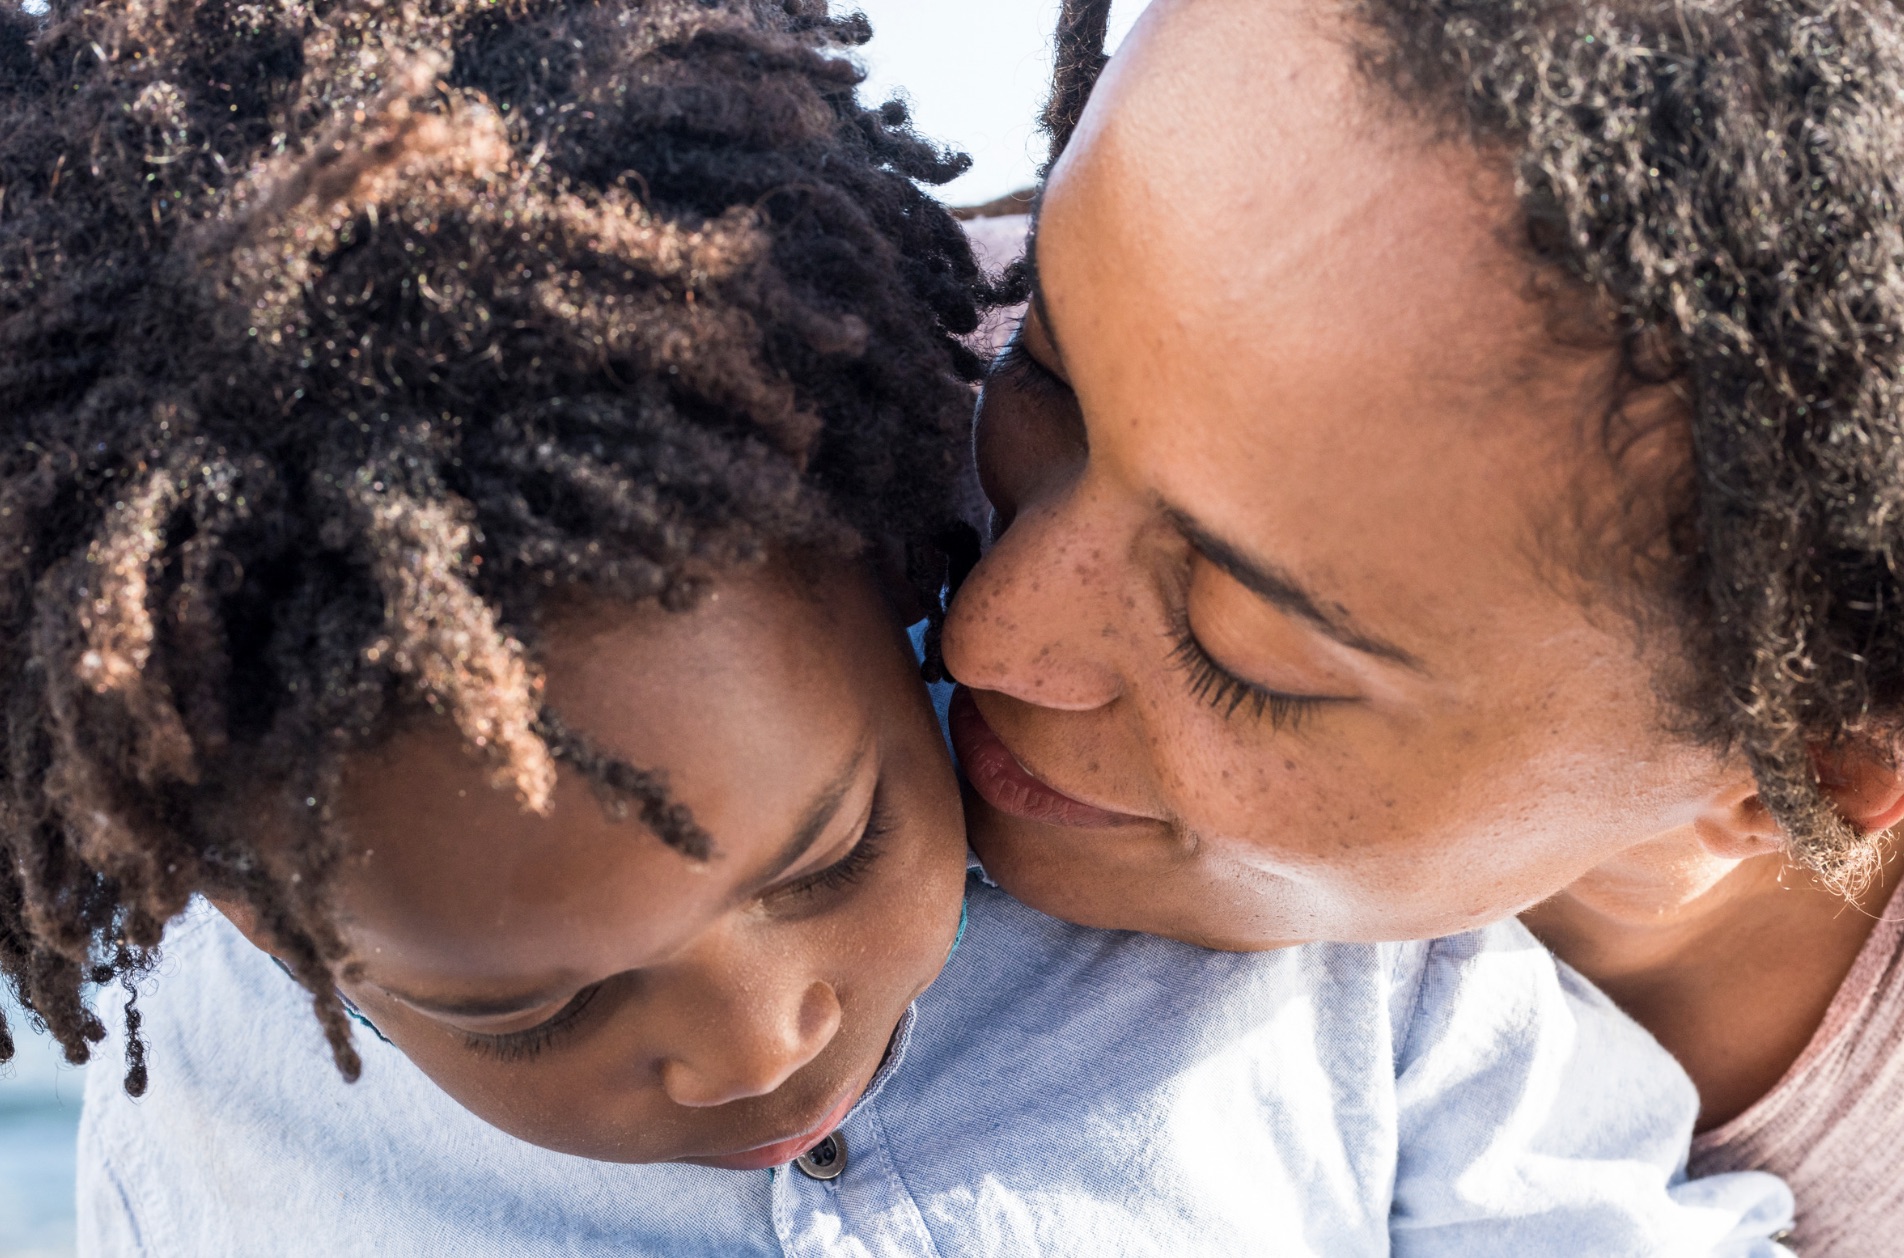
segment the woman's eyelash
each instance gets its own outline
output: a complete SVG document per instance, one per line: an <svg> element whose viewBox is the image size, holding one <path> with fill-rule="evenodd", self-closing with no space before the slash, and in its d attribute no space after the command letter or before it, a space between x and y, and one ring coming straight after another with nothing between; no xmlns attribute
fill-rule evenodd
<svg viewBox="0 0 1904 1258"><path fill-rule="evenodd" d="M1185 672L1192 696L1205 702L1229 719L1244 710L1254 719L1267 719L1272 729L1295 729L1318 708L1331 700L1322 697L1293 695L1269 689L1236 676L1213 658L1197 639L1185 618L1173 630L1174 645L1170 656L1173 662Z"/></svg>
<svg viewBox="0 0 1904 1258"><path fill-rule="evenodd" d="M876 790L866 826L858 841L840 860L827 867L804 876L775 890L774 896L809 894L819 891L840 889L856 883L882 852L884 841L890 833L882 792Z"/></svg>
<svg viewBox="0 0 1904 1258"><path fill-rule="evenodd" d="M506 1062L524 1061L544 1051L577 1026L582 1015L602 989L603 984L597 983L581 990L559 1011L548 1020L532 1028L502 1035L487 1035L471 1032L462 1032L467 1045L476 1052Z"/></svg>

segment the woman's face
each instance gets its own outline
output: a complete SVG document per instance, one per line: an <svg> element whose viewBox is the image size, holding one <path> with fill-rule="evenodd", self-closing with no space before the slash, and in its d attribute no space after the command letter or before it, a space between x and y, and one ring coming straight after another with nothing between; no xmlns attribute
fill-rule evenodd
<svg viewBox="0 0 1904 1258"><path fill-rule="evenodd" d="M1690 821L1723 766L1661 733L1654 669L1618 608L1597 607L1564 556L1587 549L1577 522L1618 510L1613 476L1595 442L1613 366L1604 352L1560 349L1541 289L1511 247L1516 217L1508 179L1463 145L1438 142L1364 89L1343 41L1280 2L1159 0L1115 59L1046 194L1036 246L1039 292L1018 344L985 387L977 450L1001 532L951 610L945 659L968 690L955 706L954 737L974 789L973 840L991 873L1016 896L1060 917L1229 947L1432 936L1503 916L1552 893L1617 851Z"/></svg>
<svg viewBox="0 0 1904 1258"><path fill-rule="evenodd" d="M666 776L671 792L712 838L713 857L702 863L671 850L634 820L613 821L591 784L564 768L548 816L531 815L497 788L445 720L409 727L348 765L339 807L352 852L337 892L343 931L360 972L343 990L412 1061L471 1112L519 1138L566 1153L615 1162L681 1161L743 1170L788 1162L832 1130L875 1074L906 1006L938 975L961 918L965 849L955 778L908 646L877 591L854 571L841 570L818 598L770 575L722 581L697 609L684 613L597 603L552 619L542 638L549 705L598 748Z"/></svg>

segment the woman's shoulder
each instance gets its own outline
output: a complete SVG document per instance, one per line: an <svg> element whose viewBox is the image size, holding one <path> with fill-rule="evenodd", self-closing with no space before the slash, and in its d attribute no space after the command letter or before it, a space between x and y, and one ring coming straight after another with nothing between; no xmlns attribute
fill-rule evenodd
<svg viewBox="0 0 1904 1258"><path fill-rule="evenodd" d="M1694 1140L1691 1164L1696 1174L1748 1169L1768 1170L1788 1179L1801 1206L1794 1242L1801 1252L1826 1252L1846 1258L1874 1258L1894 1252L1896 1231L1904 1227L1904 1110L1896 1102L1904 1083L1904 905L1895 898L1872 930L1807 1047L1772 1091L1734 1119Z"/></svg>

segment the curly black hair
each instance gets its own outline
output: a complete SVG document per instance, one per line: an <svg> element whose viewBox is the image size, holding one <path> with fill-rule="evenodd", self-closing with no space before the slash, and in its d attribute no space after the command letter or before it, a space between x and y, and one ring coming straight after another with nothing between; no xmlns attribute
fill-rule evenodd
<svg viewBox="0 0 1904 1258"><path fill-rule="evenodd" d="M917 137L902 105L864 106L852 51L871 30L815 0L55 0L43 14L0 0L0 704L0 966L23 1007L79 1063L102 1034L86 986L133 980L152 964L166 923L200 892L248 907L311 994L341 1071L358 1071L335 981L347 963L326 899L340 845L329 815L340 758L412 711L443 713L530 809L545 806L558 761L590 774L671 845L704 856L710 842L657 776L593 753L539 699L534 612L563 589L686 608L710 575L777 556L879 549L906 555L923 591L939 587L980 364L962 344L989 297L957 222L922 189L960 174L966 161ZM145 1085L134 1009L127 1088ZM295 842L259 842L272 811Z"/></svg>
<svg viewBox="0 0 1904 1258"><path fill-rule="evenodd" d="M1636 435L1617 421L1636 388L1666 385L1681 397L1672 419L1686 428L1687 467L1634 489L1664 503L1654 532L1620 539L1635 560L1616 569L1639 579L1643 621L1665 620L1679 645L1660 675L1669 724L1716 747L1742 753L1795 858L1849 889L1877 868L1883 841L1846 823L1822 791L1814 750L1849 747L1895 765L1904 733L1904 199L1904 16L1890 0L1355 0L1343 10L1366 75L1404 109L1513 168L1530 256L1565 283L1550 287L1572 336L1590 326L1620 353L1623 380L1606 418L1617 448ZM1068 139L1099 69L1105 0L1066 0L1048 129L1056 152Z"/></svg>

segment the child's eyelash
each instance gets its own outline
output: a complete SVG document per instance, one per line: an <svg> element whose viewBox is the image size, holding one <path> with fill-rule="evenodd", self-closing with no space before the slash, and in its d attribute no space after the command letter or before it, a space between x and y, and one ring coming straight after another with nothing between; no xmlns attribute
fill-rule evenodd
<svg viewBox="0 0 1904 1258"><path fill-rule="evenodd" d="M485 1035L469 1032L462 1033L466 1043L472 1050L500 1061L513 1062L529 1059L544 1051L577 1025L582 1015L603 987L600 982L583 989L551 1018L532 1028L503 1035Z"/></svg>
<svg viewBox="0 0 1904 1258"><path fill-rule="evenodd" d="M555 1015L535 1027L503 1035L486 1035L470 1032L461 1033L468 1047L481 1054L503 1062L518 1062L532 1058L555 1044L563 1035L573 1030L604 984L597 983L581 991ZM803 894L842 888L856 882L879 856L889 829L881 795L876 792L866 828L851 850L836 863L777 889L774 895Z"/></svg>
<svg viewBox="0 0 1904 1258"><path fill-rule="evenodd" d="M775 896L809 894L818 891L839 889L856 883L881 853L884 841L889 835L888 819L882 792L876 791L865 829L857 842L840 860L825 868L804 876L776 890Z"/></svg>
<svg viewBox="0 0 1904 1258"><path fill-rule="evenodd" d="M1020 387L1036 392L1068 398L1073 395L1070 387L1026 350L1023 344L1022 332L1012 338L994 361L991 374L1009 380Z"/></svg>
<svg viewBox="0 0 1904 1258"><path fill-rule="evenodd" d="M1269 689L1237 677L1215 660L1195 637L1185 617L1173 628L1174 645L1169 658L1185 672L1192 695L1230 718L1245 709L1253 719L1267 719L1272 729L1297 729L1304 719L1329 700L1318 697L1293 695Z"/></svg>

